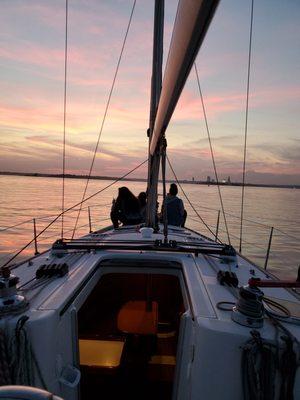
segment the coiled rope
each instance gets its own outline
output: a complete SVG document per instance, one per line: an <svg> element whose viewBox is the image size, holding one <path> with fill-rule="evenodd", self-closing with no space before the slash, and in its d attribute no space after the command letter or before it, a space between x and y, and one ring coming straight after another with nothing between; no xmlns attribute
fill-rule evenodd
<svg viewBox="0 0 300 400"><path fill-rule="evenodd" d="M13 334L9 340L8 349L9 347L9 368L11 376L11 382L15 385L20 385L33 386L36 384L35 379L35 372L37 373L40 383L45 390L47 388L36 358L26 331L25 324L28 321L29 317L23 314L18 320Z"/></svg>
<svg viewBox="0 0 300 400"><path fill-rule="evenodd" d="M6 385L10 385L12 383L11 378L9 364L9 354L7 346L7 338L4 331L0 328L0 386Z"/></svg>
<svg viewBox="0 0 300 400"><path fill-rule="evenodd" d="M252 338L245 343L242 347L242 372L243 392L244 400L274 400L275 389L274 384L276 373L276 358L273 349L276 347L261 337L258 331L250 331Z"/></svg>

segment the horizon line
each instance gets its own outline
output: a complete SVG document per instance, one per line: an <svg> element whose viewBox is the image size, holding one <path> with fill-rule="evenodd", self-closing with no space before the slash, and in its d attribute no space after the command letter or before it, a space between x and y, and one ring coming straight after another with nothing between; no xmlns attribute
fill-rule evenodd
<svg viewBox="0 0 300 400"><path fill-rule="evenodd" d="M0 171L0 175L9 176L21 176L40 177L61 178L63 177L71 179L86 179L89 175L71 174L60 174L46 173L24 172ZM230 182L223 180L218 182L214 181L196 180L178 179L178 182L182 183L191 184L212 185L213 186L219 185L224 186L243 186L241 182ZM284 188L293 189L300 189L300 184L278 184L256 183L247 182L243 185L245 186L254 187ZM113 176L107 176L96 175L88 177L89 179L100 180L118 180L143 182L147 182L147 178L128 178L122 179L121 177ZM166 179L166 182L173 182L177 180L171 179ZM159 182L163 182L160 179Z"/></svg>

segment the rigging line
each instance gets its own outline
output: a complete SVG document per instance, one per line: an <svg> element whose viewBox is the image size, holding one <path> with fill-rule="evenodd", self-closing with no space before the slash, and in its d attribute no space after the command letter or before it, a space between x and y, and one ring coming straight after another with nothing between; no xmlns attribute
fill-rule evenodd
<svg viewBox="0 0 300 400"><path fill-rule="evenodd" d="M164 239L164 243L168 243L168 216L166 200L166 149L167 143L165 137L163 137L162 140L161 162L161 168L163 188L163 223L164 227L163 229Z"/></svg>
<svg viewBox="0 0 300 400"><path fill-rule="evenodd" d="M0 228L0 233L11 230L25 224L32 223L33 219L32 217L31 219L25 220L13 225ZM279 236L286 236L298 242L300 241L299 237L294 236L278 228L274 227L274 231L278 231L281 235L276 235ZM251 223L256 224L264 228L272 228L271 226L266 224L260 223L254 220L243 218L243 221L246 221ZM57 215L55 214L50 214L52 215L48 215L37 217L35 217L36 221L41 220L53 218ZM111 205L112 204L97 204L88 205L92 208L107 207ZM218 211L218 209L209 207L201 206L199 206L195 209L200 209ZM226 212L226 215L230 216L237 219L237 218L240 219L240 216L237 216L231 213ZM78 211L78 209L74 209L70 211L70 213ZM82 210L85 210L89 207L87 206L82 208ZM231 234L231 236L233 236L238 239L240 238ZM246 243L245 241L242 242ZM71 217L70 215L69 218Z"/></svg>
<svg viewBox="0 0 300 400"><path fill-rule="evenodd" d="M228 239L228 243L231 244L230 238L225 211L221 192L217 171L212 145L209 127L208 126L208 122L205 108L204 101L200 84L200 81L197 68L196 63L194 63L194 67L195 69L198 87L202 106L206 129L209 142L210 149L213 165L215 176L215 177L217 184L220 202L226 230L227 237Z"/></svg>
<svg viewBox="0 0 300 400"><path fill-rule="evenodd" d="M200 215L195 208L189 199L181 185L173 168L169 159L168 155L166 155L167 160L170 168L174 176L177 183L186 199L193 210L198 217L205 226L213 236L214 238L215 236L215 232L213 232ZM217 240L221 243L220 239Z"/></svg>
<svg viewBox="0 0 300 400"><path fill-rule="evenodd" d="M63 162L62 185L62 206L61 211L62 209L61 224L62 222L61 229L61 238L63 238L64 232L64 212L65 202L64 204L65 196L65 159L66 137L66 108L67 86L67 72L68 50L68 0L66 0L65 7L65 48L64 71L64 92L63 115Z"/></svg>
<svg viewBox="0 0 300 400"><path fill-rule="evenodd" d="M25 224L32 223L34 218L36 221L41 220L50 219L56 217L57 214L50 214L52 215L48 215L37 217L22 221L16 224L10 226L6 226L2 228L0 228L0 233L7 231ZM110 204L100 204L102 203L98 204L90 205L89 207L92 208L107 207L112 205ZM74 209L69 213L78 211L78 209ZM84 207L83 206L82 210L86 210L88 207L88 206ZM70 216L69 216L69 218L74 218ZM276 229L275 227L274 230Z"/></svg>
<svg viewBox="0 0 300 400"><path fill-rule="evenodd" d="M107 114L111 99L116 80L119 69L127 38L131 24L134 11L136 3L136 0L134 0L129 20L124 39L122 45L116 68L112 83L107 102L100 129L99 132L98 137L93 156L92 162L90 167L89 174L87 179L85 188L83 193L82 200L84 200L88 186L90 178L93 168L99 144L103 129ZM80 206L75 224L72 236L73 240L75 233L80 215L81 211L81 207Z"/></svg>
<svg viewBox="0 0 300 400"><path fill-rule="evenodd" d="M243 218L243 221L249 222L249 223L257 225L262 227L263 228L268 229L272 228L272 226L267 224L262 223L255 220L252 220L247 218ZM279 232L284 236L290 237L292 239L298 241L300 240L300 238L292 235L274 226L273 227L274 231L278 231ZM201 206L196 207L199 209L218 211L218 209L209 207ZM238 216L234 214L227 212L225 212L226 215L236 219L240 219L240 215Z"/></svg>
<svg viewBox="0 0 300 400"><path fill-rule="evenodd" d="M243 240L243 243L247 244L260 249L265 251L266 250L265 247L260 246L259 244L255 244L255 243ZM189 219L195 222L198 222L199 224L199 220L195 218L191 217L189 217ZM234 239L239 239L239 236L235 235L231 233L231 237L236 238ZM226 232L226 230L219 227L219 231ZM210 226L212 226L211 224Z"/></svg>
<svg viewBox="0 0 300 400"><path fill-rule="evenodd" d="M246 104L245 126L244 137L244 149L243 166L242 189L241 207L240 228L240 235L239 252L243 251L242 250L242 246L243 224L244 203L245 181L246 158L247 146L248 121L249 98L250 77L251 63L252 40L253 22L253 16L254 0L251 0L251 11L250 24L249 43L248 62L247 81Z"/></svg>
<svg viewBox="0 0 300 400"><path fill-rule="evenodd" d="M279 232L285 236L289 237L297 241L299 241L299 236L298 238L295 236L291 235L287 233L282 230L275 227L274 226L274 230L278 231Z"/></svg>
<svg viewBox="0 0 300 400"><path fill-rule="evenodd" d="M17 223L17 224L6 227L0 229L0 232L2 232L12 229L16 227L18 227L24 224L30 223L31 222L32 224L33 218L26 220L22 222Z"/></svg>
<svg viewBox="0 0 300 400"><path fill-rule="evenodd" d="M58 237L57 236L56 232L55 234L45 237L39 239L39 244L42 241L44 241L54 237ZM106 219L97 220L98 223L103 222L105 222L111 219L109 218L104 218ZM78 229L81 229L89 226L89 224L86 224L79 226ZM73 228L70 229L65 231L65 233L68 233L73 231ZM100 225L101 227L101 224Z"/></svg>
<svg viewBox="0 0 300 400"><path fill-rule="evenodd" d="M129 175L135 171L143 165L149 160L147 159L146 159L138 165L122 176L122 177L118 178L108 185L96 192L86 198L80 202L68 208L63 211L64 214L79 206L81 204L89 200L107 189L112 186L116 183L122 180ZM52 225L61 217L62 213L58 215L43 229L29 242L21 249L9 259L6 263L2 265L0 269L6 266L7 265L12 261L24 250L29 246L40 236Z"/></svg>

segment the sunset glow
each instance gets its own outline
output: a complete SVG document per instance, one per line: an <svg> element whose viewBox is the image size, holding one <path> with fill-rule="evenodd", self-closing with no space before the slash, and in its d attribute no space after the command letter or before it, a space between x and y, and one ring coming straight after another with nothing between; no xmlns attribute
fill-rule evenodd
<svg viewBox="0 0 300 400"><path fill-rule="evenodd" d="M65 0L2 0L0 22L1 29L0 52L1 85L0 106L0 171L62 173ZM247 182L300 184L300 145L299 126L300 86L299 71L300 3L294 1L264 0L255 4L253 34L253 53L251 64L247 164ZM86 174L89 169L132 5L132 0L70 0L69 5L66 152L66 173ZM233 180L241 180L245 117L247 63L249 39L250 3L222 0L197 60L210 131L220 178L231 176ZM147 157L148 146L146 132L148 128L152 55L153 1L138 0L98 151L93 175L117 176L125 173ZM207 174L213 176L212 164L195 74L193 69L167 132L169 156L179 177L183 179L206 179ZM165 62L177 5L177 0L166 1L164 62ZM145 167L134 176L146 177Z"/></svg>

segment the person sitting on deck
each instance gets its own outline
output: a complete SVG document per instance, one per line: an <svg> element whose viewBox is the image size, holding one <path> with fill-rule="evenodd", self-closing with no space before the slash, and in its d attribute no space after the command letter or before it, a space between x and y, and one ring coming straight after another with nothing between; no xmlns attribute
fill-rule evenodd
<svg viewBox="0 0 300 400"><path fill-rule="evenodd" d="M142 222L142 217L140 211L140 204L138 200L130 190L126 187L120 187L117 199L113 199L111 211L110 215L113 225L115 229L119 227L119 221L124 225L134 225L138 224Z"/></svg>
<svg viewBox="0 0 300 400"><path fill-rule="evenodd" d="M147 200L147 196L146 192L140 192L138 196L138 198L140 205L140 210L143 222L145 222L146 218L146 210Z"/></svg>
<svg viewBox="0 0 300 400"><path fill-rule="evenodd" d="M186 211L184 208L183 201L179 198L177 197L178 189L176 184L172 183L170 186L169 192L167 195L164 203L166 207L168 225L171 225L184 227L185 222L187 215ZM162 216L164 211L164 206L163 204L162 211Z"/></svg>

